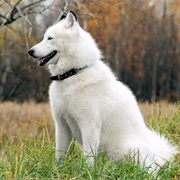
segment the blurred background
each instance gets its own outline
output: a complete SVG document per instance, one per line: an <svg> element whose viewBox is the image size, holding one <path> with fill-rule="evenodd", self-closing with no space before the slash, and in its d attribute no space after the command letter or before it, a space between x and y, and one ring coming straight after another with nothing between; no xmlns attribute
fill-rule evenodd
<svg viewBox="0 0 180 180"><path fill-rule="evenodd" d="M45 30L54 23L63 11L73 10L77 15L79 22L84 29L91 33L97 42L104 56L103 60L112 68L119 80L120 80L129 86L135 94L138 99L142 101L163 100L174 102L180 100L180 5L180 0L60 0L0 0L0 101L11 101L22 102L30 100L37 102L43 102L48 100L48 87L51 82L49 78L50 75L47 68L40 68L36 66L36 61L29 57L27 53L28 49L37 43L42 40Z"/></svg>

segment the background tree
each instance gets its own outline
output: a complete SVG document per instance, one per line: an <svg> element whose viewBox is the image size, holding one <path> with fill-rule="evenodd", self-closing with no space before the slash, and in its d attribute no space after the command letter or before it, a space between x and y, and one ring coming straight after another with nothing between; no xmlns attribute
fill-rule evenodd
<svg viewBox="0 0 180 180"><path fill-rule="evenodd" d="M165 99L173 101L179 100L180 88L180 49L179 18L180 0L167 1L169 0L162 1L160 0L143 2L143 0L112 0L93 0L89 1L85 0L73 0L55 1L51 0L45 1L7 1L3 0L5 6L1 4L0 8L5 10L0 13L4 17L0 17L1 28L0 29L0 45L1 49L0 60L0 94L1 100L15 100L22 101L33 98L37 101L47 100L48 87L50 82L48 78L48 71L44 68L37 68L35 63L26 53L29 48L41 40L46 28L55 22L57 18L63 11L74 10L77 14L80 23L82 27L90 32L96 40L104 55L104 61L110 65L118 78L129 86L140 100ZM6 24L13 19L16 19L13 24Z"/></svg>
<svg viewBox="0 0 180 180"><path fill-rule="evenodd" d="M26 52L29 45L28 42L28 33L31 32L31 28L32 24L29 20L29 15L34 14L40 14L51 6L45 6L41 3L46 0L38 0L29 2L29 1L24 2L23 0L16 0L12 1L6 0L2 0L0 3L0 36L1 42L0 44L1 48L0 61L0 74L1 72L0 80L1 78L0 87L0 100L5 100L11 98L15 96L19 101L19 96L16 96L18 93L22 94L23 89L29 87L26 87L26 78L28 77L25 72L23 73L24 69L26 71L27 66L22 66L25 62L22 60L18 61L21 55L25 56L24 52ZM27 23L30 29L28 30ZM26 96L26 92L25 94L22 96Z"/></svg>

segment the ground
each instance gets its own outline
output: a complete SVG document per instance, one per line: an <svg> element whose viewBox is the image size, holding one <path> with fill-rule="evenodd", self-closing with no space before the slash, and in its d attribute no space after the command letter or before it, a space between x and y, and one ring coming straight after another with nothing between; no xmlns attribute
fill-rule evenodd
<svg viewBox="0 0 180 180"><path fill-rule="evenodd" d="M127 157L126 163L122 164L118 164L108 160L104 157L100 157L95 163L95 167L89 167L86 162L80 150L73 141L70 147L68 155L63 164L59 164L55 161L54 154L55 148L54 139L54 126L50 111L49 104L47 103L40 103L28 102L20 104L9 102L0 103L0 179L25 179L34 178L39 179L50 178L73 179L125 179L129 180L132 179L153 179L160 178L158 179L176 180L180 180L180 154L177 155L173 163L161 168L160 172L155 176L147 174L146 170L134 165L131 159ZM139 103L140 108L145 119L147 126L156 130L170 138L175 144L180 145L180 104L176 103L173 104L165 102L159 102L157 103Z"/></svg>

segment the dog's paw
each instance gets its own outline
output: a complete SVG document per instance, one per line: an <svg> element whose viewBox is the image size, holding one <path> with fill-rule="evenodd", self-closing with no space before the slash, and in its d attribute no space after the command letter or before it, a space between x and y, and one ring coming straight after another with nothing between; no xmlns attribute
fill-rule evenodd
<svg viewBox="0 0 180 180"><path fill-rule="evenodd" d="M87 164L90 166L94 166L94 157L86 157Z"/></svg>
<svg viewBox="0 0 180 180"><path fill-rule="evenodd" d="M55 158L58 163L63 162L66 156L66 153L65 152L61 152L57 150L55 153Z"/></svg>

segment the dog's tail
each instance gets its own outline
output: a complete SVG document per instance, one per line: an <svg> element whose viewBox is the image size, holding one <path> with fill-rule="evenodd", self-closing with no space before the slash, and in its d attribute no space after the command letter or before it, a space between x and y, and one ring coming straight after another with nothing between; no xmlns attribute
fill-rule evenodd
<svg viewBox="0 0 180 180"><path fill-rule="evenodd" d="M158 153L160 157L165 161L163 162L169 161L173 161L174 157L174 155L178 154L179 151L177 147L166 138L165 136L161 135L158 133L154 131L153 131L152 135L153 137L154 135L153 140L157 148Z"/></svg>

